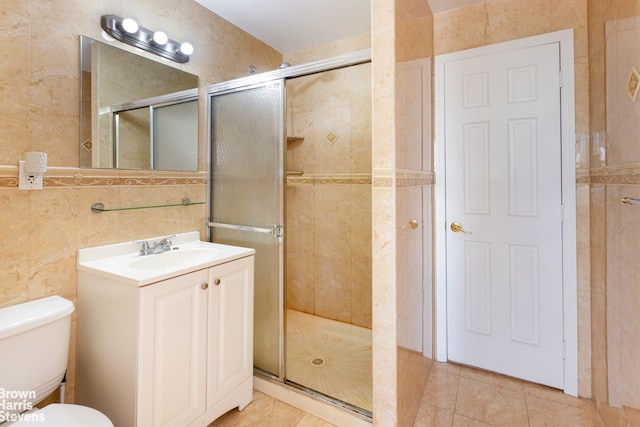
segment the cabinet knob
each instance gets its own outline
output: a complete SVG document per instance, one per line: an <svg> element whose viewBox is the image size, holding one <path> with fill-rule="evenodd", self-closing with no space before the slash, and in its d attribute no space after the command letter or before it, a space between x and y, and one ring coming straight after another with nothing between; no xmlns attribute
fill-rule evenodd
<svg viewBox="0 0 640 427"><path fill-rule="evenodd" d="M203 282L201 286L202 289L204 290L208 289L208 285L209 286L207 282Z"/></svg>
<svg viewBox="0 0 640 427"><path fill-rule="evenodd" d="M214 284L217 286L221 284L221 280L220 278L216 278L214 281Z"/></svg>

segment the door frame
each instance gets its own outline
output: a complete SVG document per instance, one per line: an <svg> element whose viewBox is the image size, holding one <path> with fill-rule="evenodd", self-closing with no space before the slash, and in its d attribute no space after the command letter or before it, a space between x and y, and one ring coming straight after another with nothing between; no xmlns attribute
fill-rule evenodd
<svg viewBox="0 0 640 427"><path fill-rule="evenodd" d="M560 48L561 86L561 142L563 223L562 228L563 256L563 277L564 365L564 392L574 396L578 396L578 325L577 296L576 177L575 154L575 106L573 29L559 31L471 49L435 56L435 116L434 149L434 196L435 304L435 358L439 361L447 361L447 281L446 258L446 176L445 163L444 70L447 62L523 48L552 43L559 43Z"/></svg>

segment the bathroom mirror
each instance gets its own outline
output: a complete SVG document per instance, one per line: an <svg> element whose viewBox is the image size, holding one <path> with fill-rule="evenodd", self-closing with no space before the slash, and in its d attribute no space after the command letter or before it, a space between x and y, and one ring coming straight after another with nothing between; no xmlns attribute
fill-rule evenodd
<svg viewBox="0 0 640 427"><path fill-rule="evenodd" d="M80 40L81 77L80 82L80 167L161 170L198 171L198 77L170 66L81 35Z"/></svg>

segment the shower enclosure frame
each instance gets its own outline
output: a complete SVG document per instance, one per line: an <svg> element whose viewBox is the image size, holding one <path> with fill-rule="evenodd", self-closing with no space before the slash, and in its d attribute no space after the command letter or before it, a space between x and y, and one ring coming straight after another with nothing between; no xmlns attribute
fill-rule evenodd
<svg viewBox="0 0 640 427"><path fill-rule="evenodd" d="M265 85L271 83L283 85L283 109L280 122L281 134L280 148L282 153L282 160L280 174L284 186L286 182L285 162L286 130L286 80L324 72L371 62L371 49L365 49L323 60L282 68L229 81L210 85L207 91L208 109L207 116L211 119L213 111L213 100L215 96L230 94ZM279 236L279 250L278 317L278 374L273 374L254 368L254 374L264 379L276 382L284 386L288 385L286 381L286 357L284 316L285 306L285 267L284 234L281 228ZM211 162L212 156L211 151L214 137L213 122L209 120L207 160ZM221 226L208 218L207 227L207 238L211 241L212 228ZM212 201L212 191L208 191L207 198L208 212L211 213ZM281 217L284 218L284 192L280 193ZM213 177L211 164L208 166L210 187ZM296 388L312 396L318 397L317 395L303 388ZM327 399L334 404L339 403L331 399Z"/></svg>

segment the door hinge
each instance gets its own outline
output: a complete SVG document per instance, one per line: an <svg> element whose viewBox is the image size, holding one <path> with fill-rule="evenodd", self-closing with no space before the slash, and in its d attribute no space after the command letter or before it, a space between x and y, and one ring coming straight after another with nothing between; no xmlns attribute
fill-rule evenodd
<svg viewBox="0 0 640 427"><path fill-rule="evenodd" d="M567 342L563 341L562 346L562 359L565 360L566 360L566 343Z"/></svg>
<svg viewBox="0 0 640 427"><path fill-rule="evenodd" d="M559 87L562 88L563 88L563 73L561 69L559 72Z"/></svg>

